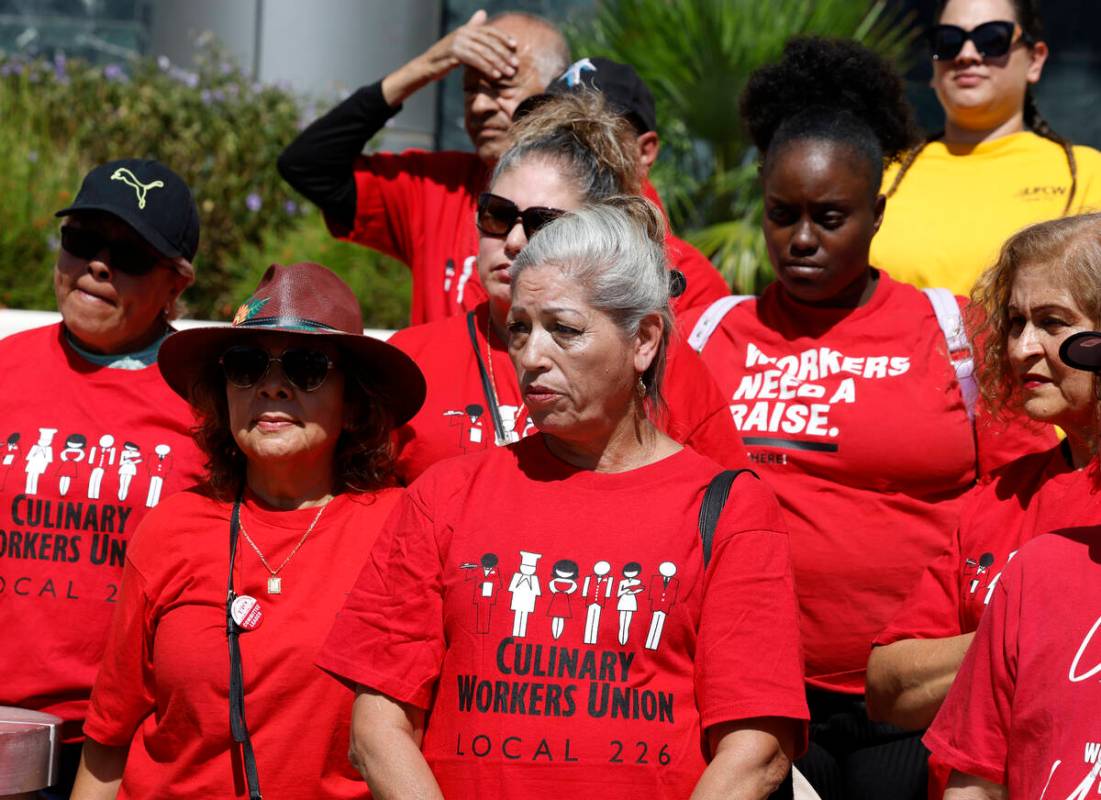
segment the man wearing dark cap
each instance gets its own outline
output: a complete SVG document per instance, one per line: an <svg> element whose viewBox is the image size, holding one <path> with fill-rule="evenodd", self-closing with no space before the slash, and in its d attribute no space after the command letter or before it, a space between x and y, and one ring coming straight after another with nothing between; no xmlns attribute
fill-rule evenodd
<svg viewBox="0 0 1101 800"><path fill-rule="evenodd" d="M0 625L5 641L0 650L0 704L55 714L62 719L61 781L46 796L67 797L79 758L82 724L120 582L127 543L151 504L200 480L202 461L189 433L193 421L188 407L165 384L156 366L158 347L169 333L181 292L194 281L193 261L199 242L199 213L189 188L175 172L153 160L126 159L102 165L88 173L73 203L60 211L60 248L52 276L62 322L0 339L0 368L6 391L0 394L0 436L23 445L0 484ZM160 476L164 489L157 495L147 491L153 472L142 461L171 452L171 468Z"/></svg>
<svg viewBox="0 0 1101 800"><path fill-rule="evenodd" d="M285 180L322 209L332 235L379 250L404 262L410 268L413 280L411 320L415 325L470 310L486 299L476 273L477 233L473 223L477 198L494 163L507 147L507 134L516 105L540 91L569 64L568 48L560 32L550 22L533 15L507 11L490 19L480 10L467 23L439 40L432 47L378 82L362 88L304 130L279 157L278 167ZM362 156L364 146L415 92L460 67L464 70L464 125L476 152L429 152L410 150L400 154L384 153Z"/></svg>
<svg viewBox="0 0 1101 800"><path fill-rule="evenodd" d="M649 170L657 159L660 149L655 103L651 91L632 66L599 57L578 59L548 85L546 92L528 98L519 104L514 114L514 120L530 113L550 97L576 91L599 91L609 106L630 121L638 135L638 153L643 181L643 194L664 210L660 197L648 178ZM669 233L666 244L671 266L679 270L686 278L685 291L675 300L674 309L679 312L698 306L706 305L730 293L730 288L709 259L687 242Z"/></svg>

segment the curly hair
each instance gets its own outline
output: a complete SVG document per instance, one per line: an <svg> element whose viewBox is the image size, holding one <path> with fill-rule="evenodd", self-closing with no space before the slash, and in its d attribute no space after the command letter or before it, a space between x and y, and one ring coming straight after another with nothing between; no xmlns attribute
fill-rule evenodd
<svg viewBox="0 0 1101 800"><path fill-rule="evenodd" d="M394 484L394 459L391 435L394 425L390 410L354 371L345 371L344 404L347 421L339 437L334 455L334 473L336 481L333 491L366 492ZM192 388L191 403L197 424L192 430L193 438L205 457L206 483L214 495L225 500L231 500L242 489L246 472L246 458L234 439L230 425L225 378L219 365L215 362L205 368Z"/></svg>
<svg viewBox="0 0 1101 800"><path fill-rule="evenodd" d="M787 43L780 61L760 68L751 75L740 99L741 116L765 166L770 153L793 141L820 140L843 143L863 157L870 167L873 189L878 193L885 163L896 160L919 140L919 131L900 76L890 62L853 40L818 37L794 37Z"/></svg>
<svg viewBox="0 0 1101 800"><path fill-rule="evenodd" d="M510 127L511 146L496 164L490 185L514 166L532 156L545 158L560 166L579 192L583 202L597 202L615 195L640 193L642 178L636 132L629 120L612 110L601 93L586 89L548 97Z"/></svg>
<svg viewBox="0 0 1101 800"><path fill-rule="evenodd" d="M981 393L992 414L1003 416L1019 407L1021 399L1008 354L1010 332L1014 323L1009 309L1013 285L1018 272L1026 266L1043 266L1051 284L1065 286L1079 308L1096 328L1101 322L1101 212L1039 223L1023 229L1005 242L996 263L981 275L972 291L970 322L975 332L975 340L983 344L978 364L978 376Z"/></svg>

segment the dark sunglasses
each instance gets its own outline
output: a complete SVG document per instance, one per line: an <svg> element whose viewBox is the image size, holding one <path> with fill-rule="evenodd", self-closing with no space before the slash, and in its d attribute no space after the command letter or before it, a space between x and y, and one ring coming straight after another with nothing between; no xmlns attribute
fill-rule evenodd
<svg viewBox="0 0 1101 800"><path fill-rule="evenodd" d="M529 239L540 229L566 212L559 209L535 206L522 210L513 202L505 198L487 192L479 195L477 207L476 225L483 234L500 237L507 236L518 220L521 222L525 235Z"/></svg>
<svg viewBox="0 0 1101 800"><path fill-rule="evenodd" d="M933 60L952 60L958 55L967 41L971 40L977 51L985 58L996 58L1006 55L1017 40L1018 25L1010 21L991 21L979 25L969 31L954 25L937 25L928 33ZM1033 43L1031 37L1021 31L1020 40L1027 44Z"/></svg>
<svg viewBox="0 0 1101 800"><path fill-rule="evenodd" d="M286 349L280 356L274 356L262 348L251 346L235 346L227 349L219 360L227 381L237 388L247 389L258 383L268 372L272 363L279 363L287 380L301 391L312 392L323 384L329 372L335 365L328 355L318 350L299 348Z"/></svg>
<svg viewBox="0 0 1101 800"><path fill-rule="evenodd" d="M96 231L66 226L61 227L61 247L67 252L80 259L89 260L106 250L108 254L108 263L114 269L126 274L140 276L150 273L163 258L137 242L121 240L113 240Z"/></svg>

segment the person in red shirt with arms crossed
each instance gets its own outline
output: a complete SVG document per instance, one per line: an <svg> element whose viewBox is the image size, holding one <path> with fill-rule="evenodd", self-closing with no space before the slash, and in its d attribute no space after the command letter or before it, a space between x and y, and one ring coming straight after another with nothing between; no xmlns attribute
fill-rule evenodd
<svg viewBox="0 0 1101 800"><path fill-rule="evenodd" d="M753 474L738 477L718 522L708 562L697 525L703 493L721 467L664 435L650 420L662 401L664 362L672 327L660 212L641 197L626 197L573 211L547 224L511 265L513 301L509 314L510 356L539 433L509 446L437 464L416 481L375 547L324 647L318 664L357 688L351 754L376 797L557 799L593 785L606 800L748 798L762 800L776 788L805 742L805 716L795 605L785 534L771 492Z"/></svg>
<svg viewBox="0 0 1101 800"><path fill-rule="evenodd" d="M742 99L743 115L763 159L764 236L777 278L758 299L712 309L683 321L726 397L754 463L775 489L789 526L806 655L812 745L799 767L825 799L903 797L925 790L924 755L916 734L868 722L864 709L864 675L870 644L897 609L925 566L944 550L957 520L962 496L987 469L1054 440L993 425L983 414L975 421L951 356L970 357L958 342L949 343L937 313L954 316L953 337L962 326L961 308L949 293L938 309L919 290L894 281L867 258L886 203L879 193L883 164L912 143L915 132L900 78L885 60L852 41L803 38L790 41L780 62L752 75Z"/></svg>
<svg viewBox="0 0 1101 800"><path fill-rule="evenodd" d="M1061 515L1047 516L1051 531L1026 542L1002 572L955 679L924 740L935 758L952 770L944 800L1002 800L1006 798L1075 799L1096 795L1101 776L1101 748L1097 734L1097 710L1101 705L1101 659L1097 637L1101 622L1101 572L1097 552L1099 539L1097 491L1097 460L1089 465L1094 493L1075 497L1065 504ZM1101 371L1101 332L1087 331L1071 335L1060 345L1059 354L1066 366L1095 373Z"/></svg>
<svg viewBox="0 0 1101 800"><path fill-rule="evenodd" d="M85 724L86 742L73 800L124 798L260 798L262 787L271 798L362 798L364 787L345 757L351 707L347 694L312 665L319 646L381 525L401 495L392 485L391 428L415 413L424 396L424 381L415 364L394 347L364 336L359 305L351 290L333 273L318 264L272 265L228 327L191 329L164 343L159 366L172 389L192 404L199 422L195 437L209 460L205 484L167 499L144 520L127 555L122 590Z"/></svg>
<svg viewBox="0 0 1101 800"><path fill-rule="evenodd" d="M444 458L513 442L535 430L506 353L508 312L511 302L510 264L542 225L564 212L621 193L638 193L639 183L636 135L624 116L608 113L605 95L587 91L554 96L513 126L516 144L499 159L487 193L480 197L477 217L470 222L478 229L478 273L490 299L465 315L399 331L389 340L419 363L427 376L429 395L421 412L398 432L398 474L407 485L433 463ZM731 468L746 466L744 448L722 397L699 357L678 338L671 345L666 389L667 405L657 422L672 438Z"/></svg>
<svg viewBox="0 0 1101 800"><path fill-rule="evenodd" d="M193 194L180 176L156 160L124 159L97 166L86 175L73 203L61 211L60 246L52 278L62 322L14 334L0 341L0 370L7 380L0 401L0 440L6 443L0 463L0 621L5 643L0 648L0 704L49 713L62 718L59 781L44 796L67 799L79 760L81 730L123 572L123 559L140 520L163 499L199 480L202 462L188 432L192 421L188 407L168 389L156 367L159 346L171 333L180 295L192 282L201 226Z"/></svg>
<svg viewBox="0 0 1101 800"><path fill-rule="evenodd" d="M1035 421L1057 424L1066 434L1066 439L1049 451L1021 457L995 472L992 480L973 489L965 502L951 547L928 567L885 631L878 636L868 666L867 692L869 715L915 731L929 725L944 699L1004 569L1025 542L1052 527L1052 515L1061 515L1066 507L1081 507L1093 488L1085 469L1095 452L1099 429L1093 376L1063 364L1058 349L1070 336L1101 325L1101 215L1095 214L1037 224L1015 235L1004 245L998 263L981 277L974 293L986 318L978 335L987 343L979 372L980 384L991 408L1021 410ZM942 798L947 784L948 769L931 758L929 798Z"/></svg>

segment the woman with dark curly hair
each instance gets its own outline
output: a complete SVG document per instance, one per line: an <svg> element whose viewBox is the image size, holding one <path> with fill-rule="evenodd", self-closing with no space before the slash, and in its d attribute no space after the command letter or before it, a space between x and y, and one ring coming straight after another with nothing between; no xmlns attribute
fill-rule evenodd
<svg viewBox="0 0 1101 800"><path fill-rule="evenodd" d="M1059 357L1060 344L1077 332L1096 329L1101 321L1101 213L1040 223L1022 231L1007 242L996 265L982 275L974 293L986 316L980 335L987 344L979 373L982 394L995 410L1020 409L1035 421L1058 424L1067 438L1049 451L1025 456L996 471L994 479L973 490L966 502L949 549L929 566L886 630L877 639L868 667L868 705L871 716L916 731L929 725L947 694L1003 571L1023 543L1052 527L1051 516L1077 496L1083 501L1089 486L1082 471L1095 452L1099 426L1094 375L1067 367ZM930 759L930 799L944 796L949 769Z"/></svg>
<svg viewBox="0 0 1101 800"><path fill-rule="evenodd" d="M888 63L856 42L807 38L790 41L780 62L754 72L742 98L743 115L760 153L765 208L763 231L777 279L756 299L718 304L684 322L727 398L752 460L776 492L789 524L806 659L812 747L799 766L824 798L904 798L924 792L924 755L916 735L885 725L870 725L864 710L864 672L871 642L893 615L925 565L945 549L959 513L960 499L986 469L1012 458L1038 446L1031 435L999 430L984 419L973 425L969 344L962 328L961 300L946 292L926 296L869 264L869 247L882 219L885 201L879 193L884 163L909 147L916 135L900 79Z"/></svg>
<svg viewBox="0 0 1101 800"><path fill-rule="evenodd" d="M252 297L239 308L232 327L192 329L166 341L157 360L168 386L191 403L199 420L196 439L208 458L206 484L166 499L143 520L127 552L122 591L85 726L87 740L73 798L163 798L166 786L179 798L260 797L260 781L271 797L362 798L362 784L346 759L351 704L346 692L311 666L322 639L383 522L401 493L392 487L391 430L415 414L424 398L424 380L415 364L393 346L363 336L359 306L350 289L326 267L307 263L269 267Z"/></svg>
<svg viewBox="0 0 1101 800"><path fill-rule="evenodd" d="M1021 228L1040 221L1101 209L1101 153L1092 148L1073 144L1057 133L1039 111L1031 88L1039 82L1048 55L1037 0L939 0L934 25L928 34L933 69L932 86L945 114L945 128L920 142L886 173L884 184L889 202L881 231L872 246L872 261L891 271L892 277L920 286L944 286L965 295L982 272L993 263L1004 240Z"/></svg>

